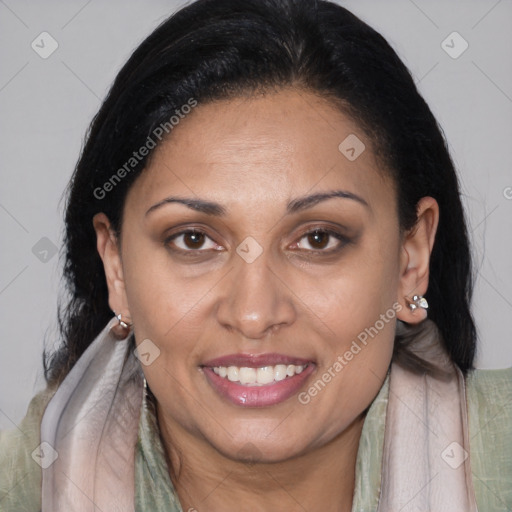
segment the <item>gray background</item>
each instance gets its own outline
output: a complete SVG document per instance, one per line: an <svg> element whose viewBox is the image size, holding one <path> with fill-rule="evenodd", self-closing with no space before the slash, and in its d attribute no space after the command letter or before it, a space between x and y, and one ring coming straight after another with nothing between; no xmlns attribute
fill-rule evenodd
<svg viewBox="0 0 512 512"><path fill-rule="evenodd" d="M146 35L184 2L169 1L46 1L0 0L0 90L1 128L0 145L2 184L0 195L0 224L2 236L2 258L0 268L1 353L0 360L0 428L11 427L23 417L30 398L43 386L41 356L45 337L50 347L57 340L56 303L61 280L58 254L52 253L62 245L62 194L78 157L84 133L119 68ZM512 29L512 0L464 1L400 0L392 1L362 0L340 2L384 35L412 71L420 90L443 127L461 179L478 273L473 307L480 334L477 368L500 368L512 366L512 343L508 323L512 315ZM454 60L441 46L444 40L455 30L470 44L467 50ZM44 60L30 45L34 41L42 46L39 35L46 30L58 43L57 51ZM462 48L460 39L446 40L454 52Z"/></svg>

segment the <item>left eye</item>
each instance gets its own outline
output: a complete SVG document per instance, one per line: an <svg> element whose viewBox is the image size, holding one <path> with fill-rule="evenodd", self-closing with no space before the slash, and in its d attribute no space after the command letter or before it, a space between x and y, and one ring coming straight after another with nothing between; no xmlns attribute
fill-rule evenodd
<svg viewBox="0 0 512 512"><path fill-rule="evenodd" d="M309 232L305 233L295 245L296 248L308 250L312 251L329 252L338 248L342 245L345 239L342 235L334 231L326 229L316 229ZM301 246L301 240L305 240L308 247Z"/></svg>

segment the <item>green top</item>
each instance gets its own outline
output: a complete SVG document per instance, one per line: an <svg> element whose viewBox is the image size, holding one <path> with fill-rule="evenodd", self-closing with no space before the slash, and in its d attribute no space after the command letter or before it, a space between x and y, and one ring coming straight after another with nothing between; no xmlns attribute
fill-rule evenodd
<svg viewBox="0 0 512 512"><path fill-rule="evenodd" d="M512 511L512 368L498 370L472 370L467 375L467 392L471 465L476 497L479 512L497 512ZM35 395L30 403L25 417L16 429L0 432L0 512L39 512L41 507L41 469L31 455L40 442L40 423L45 407L55 390L46 389ZM144 399L140 423L135 462L135 495L137 512L183 512L169 476L163 446L161 442L152 403ZM389 384L389 374L367 413L361 435L357 457L355 489L352 512L376 512L379 497L381 462Z"/></svg>

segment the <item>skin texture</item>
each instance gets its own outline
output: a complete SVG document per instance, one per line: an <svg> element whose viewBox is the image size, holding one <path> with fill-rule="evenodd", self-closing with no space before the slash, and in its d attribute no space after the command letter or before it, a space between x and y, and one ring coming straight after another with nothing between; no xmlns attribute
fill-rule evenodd
<svg viewBox="0 0 512 512"><path fill-rule="evenodd" d="M300 391L305 391L344 353L363 330L373 325L396 301L402 306L396 317L411 324L426 318L425 310L410 311L404 298L427 291L429 259L439 218L438 205L433 198L423 198L418 205L418 223L411 232L400 234L394 185L375 158L370 141L352 120L316 94L294 89L196 106L155 152L147 168L130 189L126 200L120 240L116 240L104 213L94 217L99 251L105 266L111 308L132 320L137 343L149 338L160 350L159 358L142 369L158 403L158 420L172 469L172 477L185 511L240 511L240 503L250 503L253 511L298 510L347 511L351 509L356 456L365 411L381 388L391 360L396 318L389 320L373 339L306 405L299 402L296 394L280 404L261 408L245 408L226 401L209 384L200 365L211 358L236 353L260 354L274 352L300 357L315 362L316 368ZM368 205L346 198L331 198L296 213L286 214L286 204L297 197L341 189L359 195ZM169 196L199 198L219 203L227 212L221 217L198 212L177 203L166 203L146 215L147 210ZM350 134L356 134L367 147L355 161L349 161L337 147ZM263 252L249 264L235 250L249 235L258 243ZM314 228L331 228L347 238L347 243L325 235L319 239L306 234ZM167 243L168 236L193 227L206 232L204 240L182 235ZM180 249L194 253L191 258L172 251ZM321 254L338 246L340 250L329 255Z"/></svg>

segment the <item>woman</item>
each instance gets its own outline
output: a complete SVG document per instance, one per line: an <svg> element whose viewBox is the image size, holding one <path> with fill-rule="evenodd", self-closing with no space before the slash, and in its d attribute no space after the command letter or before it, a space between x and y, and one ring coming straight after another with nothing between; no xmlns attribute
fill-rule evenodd
<svg viewBox="0 0 512 512"><path fill-rule="evenodd" d="M69 189L66 216L66 275L72 297L61 318L64 345L46 359L47 390L35 396L19 429L1 437L2 510L229 511L233 510L384 511L506 510L512 508L512 369L491 371L474 370L475 330L469 307L472 289L470 252L456 174L441 131L405 67L385 39L345 9L326 1L268 0L199 0L176 13L142 43L121 71L93 123Z"/></svg>

